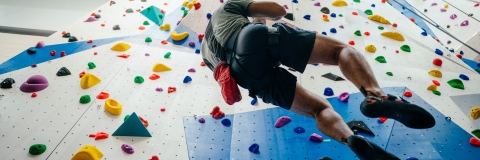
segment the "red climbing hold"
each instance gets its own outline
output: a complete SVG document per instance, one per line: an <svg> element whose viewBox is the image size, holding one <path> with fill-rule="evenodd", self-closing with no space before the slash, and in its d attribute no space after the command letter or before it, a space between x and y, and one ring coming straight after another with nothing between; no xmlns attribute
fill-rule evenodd
<svg viewBox="0 0 480 160"><path fill-rule="evenodd" d="M168 93L171 93L176 91L176 87L169 86L168 89Z"/></svg>
<svg viewBox="0 0 480 160"><path fill-rule="evenodd" d="M94 55L97 55L97 52L94 52Z"/></svg>
<svg viewBox="0 0 480 160"><path fill-rule="evenodd" d="M85 73L84 71L80 73L79 76L81 79Z"/></svg>
<svg viewBox="0 0 480 160"><path fill-rule="evenodd" d="M358 13L354 11L354 12L351 13L354 15L358 15Z"/></svg>
<svg viewBox="0 0 480 160"><path fill-rule="evenodd" d="M404 94L404 96L408 97L412 97L412 92L408 91L405 91Z"/></svg>
<svg viewBox="0 0 480 160"><path fill-rule="evenodd" d="M161 11L160 9L161 13L165 14L165 12L162 8Z"/></svg>
<svg viewBox="0 0 480 160"><path fill-rule="evenodd" d="M348 42L348 44L353 45L355 45L355 42L352 40Z"/></svg>
<svg viewBox="0 0 480 160"><path fill-rule="evenodd" d="M155 156L151 156L153 157L148 160L161 160L157 157L159 156L153 155Z"/></svg>
<svg viewBox="0 0 480 160"><path fill-rule="evenodd" d="M383 123L389 118L383 117L379 117L379 121L382 123Z"/></svg>
<svg viewBox="0 0 480 160"><path fill-rule="evenodd" d="M60 56L62 57L66 56L66 55L65 51L62 51Z"/></svg>
<svg viewBox="0 0 480 160"><path fill-rule="evenodd" d="M89 137L95 137L95 134L89 134Z"/></svg>
<svg viewBox="0 0 480 160"><path fill-rule="evenodd" d="M205 66L207 65L203 62L201 62L200 66Z"/></svg>
<svg viewBox="0 0 480 160"><path fill-rule="evenodd" d="M123 14L124 17L127 15Z"/></svg>
<svg viewBox="0 0 480 160"><path fill-rule="evenodd" d="M109 134L105 132L97 132L95 136L95 140L104 139L108 138L109 136Z"/></svg>
<svg viewBox="0 0 480 160"><path fill-rule="evenodd" d="M399 53L399 51L397 50L394 52Z"/></svg>
<svg viewBox="0 0 480 160"><path fill-rule="evenodd" d="M198 2L194 4L195 10L198 10L201 6L202 5Z"/></svg>
<svg viewBox="0 0 480 160"><path fill-rule="evenodd" d="M382 3L386 3L387 0L382 0Z"/></svg>
<svg viewBox="0 0 480 160"><path fill-rule="evenodd" d="M395 23L392 24L393 27L397 27L398 25Z"/></svg>
<svg viewBox="0 0 480 160"><path fill-rule="evenodd" d="M364 35L369 36L371 34L368 32L364 32Z"/></svg>
<svg viewBox="0 0 480 160"><path fill-rule="evenodd" d="M119 57L127 59L130 55L126 54L121 54L123 55L117 55L117 57Z"/></svg>
<svg viewBox="0 0 480 160"><path fill-rule="evenodd" d="M462 55L460 54L456 54L456 56L460 59L462 59Z"/></svg>
<svg viewBox="0 0 480 160"><path fill-rule="evenodd" d="M101 92L101 93L97 95L97 99L107 99L109 97L109 93L107 92Z"/></svg>
<svg viewBox="0 0 480 160"><path fill-rule="evenodd" d="M198 37L199 40L202 41L204 37L204 34L199 34Z"/></svg>
<svg viewBox="0 0 480 160"><path fill-rule="evenodd" d="M141 121L145 127L148 127L149 124L147 120L143 119L143 117L139 116L138 117Z"/></svg>
<svg viewBox="0 0 480 160"><path fill-rule="evenodd" d="M442 66L443 63L441 59L440 58L436 58L433 60L433 64L437 66Z"/></svg>
<svg viewBox="0 0 480 160"><path fill-rule="evenodd" d="M440 40L438 38L434 39L438 42L440 42Z"/></svg>
<svg viewBox="0 0 480 160"><path fill-rule="evenodd" d="M92 40L88 40L87 43L92 43L93 41Z"/></svg>
<svg viewBox="0 0 480 160"><path fill-rule="evenodd" d="M480 147L480 140L474 137L473 136L470 140L470 144L477 147Z"/></svg>
<svg viewBox="0 0 480 160"><path fill-rule="evenodd" d="M36 93L32 93L31 97L33 98L37 97L37 94Z"/></svg>
<svg viewBox="0 0 480 160"><path fill-rule="evenodd" d="M149 76L149 79L152 80L156 80L160 78L160 76L156 74L151 74L153 75Z"/></svg>
<svg viewBox="0 0 480 160"><path fill-rule="evenodd" d="M437 81L437 80L433 80L431 81L435 84L433 85L440 86L440 82Z"/></svg>
<svg viewBox="0 0 480 160"><path fill-rule="evenodd" d="M480 6L480 4L478 3L477 3L473 6L476 7Z"/></svg>
<svg viewBox="0 0 480 160"><path fill-rule="evenodd" d="M161 43L164 44L168 44L167 40L162 40Z"/></svg>
<svg viewBox="0 0 480 160"><path fill-rule="evenodd" d="M222 112L218 106L215 106L210 114L211 115L216 119L221 118L225 116L224 112Z"/></svg>
<svg viewBox="0 0 480 160"><path fill-rule="evenodd" d="M55 56L56 52L55 50L51 51L50 54L51 56Z"/></svg>
<svg viewBox="0 0 480 160"><path fill-rule="evenodd" d="M166 109L165 108L161 108L160 110L161 112L165 112Z"/></svg>
<svg viewBox="0 0 480 160"><path fill-rule="evenodd" d="M415 19L414 18L410 18L411 21L414 22L415 22Z"/></svg>

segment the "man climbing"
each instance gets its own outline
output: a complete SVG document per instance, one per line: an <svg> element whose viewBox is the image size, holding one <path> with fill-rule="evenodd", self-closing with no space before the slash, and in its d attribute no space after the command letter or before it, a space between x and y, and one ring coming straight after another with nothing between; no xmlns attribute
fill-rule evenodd
<svg viewBox="0 0 480 160"><path fill-rule="evenodd" d="M360 136L354 134L341 117L325 99L307 90L297 83L296 77L278 65L282 64L303 74L307 64L321 63L339 66L342 72L364 95L365 99L360 105L361 112L366 116L371 118L384 117L394 119L408 127L418 129L429 128L435 125L435 118L424 109L395 96L387 95L380 88L369 65L361 53L348 45L334 39L310 31L294 28L282 23L276 23L271 26L265 25L266 20L280 20L286 13L285 8L274 2L255 2L251 0L230 0L223 4L215 11L208 24L202 46L202 52L203 60L212 71L216 71L223 62L230 64L230 76L242 87L249 90L249 96L253 98L259 97L266 103L270 103L303 115L315 118L318 129L323 133L346 145L361 159L367 160L386 159L400 159L375 144ZM255 17L252 24L247 17Z"/></svg>

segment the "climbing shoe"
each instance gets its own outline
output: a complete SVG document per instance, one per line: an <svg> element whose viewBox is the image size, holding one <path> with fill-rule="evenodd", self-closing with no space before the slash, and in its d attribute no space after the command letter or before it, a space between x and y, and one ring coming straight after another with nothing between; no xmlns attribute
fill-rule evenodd
<svg viewBox="0 0 480 160"><path fill-rule="evenodd" d="M346 140L348 146L357 156L360 160L400 160L399 158L392 154L386 151L382 148L375 144L360 136L356 135L352 135L347 139Z"/></svg>
<svg viewBox="0 0 480 160"><path fill-rule="evenodd" d="M402 123L407 127L415 129L424 129L433 127L436 123L434 117L428 112L424 109L414 104L412 104L402 98L398 98L392 95L384 96L377 96L371 92L366 91L362 86L360 90L365 96L365 100L361 104L360 108L362 113L366 116L372 118L383 117L390 118Z"/></svg>

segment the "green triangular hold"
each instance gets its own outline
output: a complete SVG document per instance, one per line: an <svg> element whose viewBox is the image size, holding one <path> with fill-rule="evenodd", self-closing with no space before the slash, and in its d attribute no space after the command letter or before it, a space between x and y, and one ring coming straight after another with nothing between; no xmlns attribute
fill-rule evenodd
<svg viewBox="0 0 480 160"><path fill-rule="evenodd" d="M393 73L391 72L386 72L387 75L392 76L393 76Z"/></svg>
<svg viewBox="0 0 480 160"><path fill-rule="evenodd" d="M88 95L84 95L80 98L79 102L82 104L85 104L90 102L91 100L90 96Z"/></svg>
<svg viewBox="0 0 480 160"><path fill-rule="evenodd" d="M89 62L88 65L89 69L93 69L97 67L96 66L93 62Z"/></svg>
<svg viewBox="0 0 480 160"><path fill-rule="evenodd" d="M124 120L125 121L131 116L129 115L125 115Z"/></svg>
<svg viewBox="0 0 480 160"><path fill-rule="evenodd" d="M153 41L152 40L150 37L147 37L145 40L145 42L149 43Z"/></svg>
<svg viewBox="0 0 480 160"><path fill-rule="evenodd" d="M164 58L170 58L171 54L171 52L167 52L164 56Z"/></svg>
<svg viewBox="0 0 480 160"><path fill-rule="evenodd" d="M361 36L362 35L360 30L357 30L357 32L356 30L354 34L358 36Z"/></svg>
<svg viewBox="0 0 480 160"><path fill-rule="evenodd" d="M150 25L148 21L144 21L143 24L144 25Z"/></svg>
<svg viewBox="0 0 480 160"><path fill-rule="evenodd" d="M140 83L140 84L144 82L144 78L140 76L136 76L134 80L135 83Z"/></svg>
<svg viewBox="0 0 480 160"><path fill-rule="evenodd" d="M386 61L385 57L381 56L379 56L375 58L375 60L381 63L386 63Z"/></svg>
<svg viewBox="0 0 480 160"><path fill-rule="evenodd" d="M355 2L360 3L360 0L352 0Z"/></svg>
<svg viewBox="0 0 480 160"><path fill-rule="evenodd" d="M378 26L379 31L380 30L384 30L384 27L382 26Z"/></svg>
<svg viewBox="0 0 480 160"><path fill-rule="evenodd" d="M147 137L152 137L141 121L138 117L134 111L127 120L111 135L114 136L128 136Z"/></svg>
<svg viewBox="0 0 480 160"><path fill-rule="evenodd" d="M441 92L435 90L431 91L433 92L433 94L440 96L441 94Z"/></svg>
<svg viewBox="0 0 480 160"><path fill-rule="evenodd" d="M188 14L188 10L184 10L184 12L183 17L184 17Z"/></svg>
<svg viewBox="0 0 480 160"><path fill-rule="evenodd" d="M411 52L410 46L406 45L402 45L404 46L401 46L401 50L407 52Z"/></svg>
<svg viewBox="0 0 480 160"><path fill-rule="evenodd" d="M147 9L148 13L151 9L151 7L148 7Z"/></svg>
<svg viewBox="0 0 480 160"><path fill-rule="evenodd" d="M341 14L338 15L339 17L343 17L343 15Z"/></svg>
<svg viewBox="0 0 480 160"><path fill-rule="evenodd" d="M368 15L372 15L374 13L369 9L367 9L367 11L366 9L364 13Z"/></svg>
<svg viewBox="0 0 480 160"><path fill-rule="evenodd" d="M480 129L476 129L471 132L473 134L478 138L480 138Z"/></svg>
<svg viewBox="0 0 480 160"><path fill-rule="evenodd" d="M464 89L464 85L462 81L459 79L453 79L447 82L450 86L454 88L461 89L463 90Z"/></svg>
<svg viewBox="0 0 480 160"><path fill-rule="evenodd" d="M158 15L164 15L159 8L158 8L154 6L151 6L146 9L141 11L140 13L146 17L155 24L160 26L161 25L163 24L163 19Z"/></svg>
<svg viewBox="0 0 480 160"><path fill-rule="evenodd" d="M157 16L161 19L163 19L163 15L159 15Z"/></svg>

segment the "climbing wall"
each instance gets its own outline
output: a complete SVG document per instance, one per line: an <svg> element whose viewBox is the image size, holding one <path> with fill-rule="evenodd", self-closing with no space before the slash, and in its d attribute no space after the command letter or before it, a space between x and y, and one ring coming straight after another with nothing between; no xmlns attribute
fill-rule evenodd
<svg viewBox="0 0 480 160"><path fill-rule="evenodd" d="M313 119L250 98L247 91L242 89L243 101L230 106L223 101L218 84L214 81L212 71L201 65L202 59L199 50L201 43L198 36L203 34L208 22L207 14L211 14L222 4L220 0L199 0L201 8L183 6L184 1L164 0L131 1L124 0L105 4L44 40L45 48L32 47L0 65L0 81L12 77L15 81L11 89L0 89L0 141L2 145L0 159L70 159L85 145L95 145L103 154L102 159L150 159L154 155L162 159L284 159L316 159L326 156L336 159L355 159L355 155L345 147L317 130ZM465 50L463 61L456 56L464 46L453 39L451 44L445 43L451 38L417 17L414 24L396 2L383 3L379 0L346 1L348 6L334 7L331 0L296 0L277 0L279 4L296 17L294 21L281 19L298 27L337 39L354 47L364 55L385 92L400 96L427 109L436 117L437 125L431 129L412 130L392 120L382 123L375 119L365 117L359 112L358 105L363 98L354 85L347 81L332 81L321 76L328 73L345 77L337 66L320 64L308 65L304 74L293 72L302 86L327 99L346 121L363 120L376 136L361 134L402 158L415 157L422 159L465 159L480 151L468 143L471 131L480 128L479 120L474 120L469 113L469 109L480 104L474 99L479 95L480 86L476 83L480 77L474 70L476 53ZM469 26L460 26L461 20L471 18L459 11L477 14L479 8L472 2L429 0L425 1L395 0L404 5L408 3L421 11L428 6L428 11L422 15L433 20L441 26L451 25L449 32L478 49L474 34L478 32L478 21L470 20ZM134 113L148 122L147 132L152 137L128 136L111 136L124 122L124 117ZM19 87L33 75L43 75L49 82L47 89L31 93L22 92ZM113 115L105 110L111 100L96 98L102 91L123 106L120 115ZM87 89L80 88L82 71L99 77L101 82ZM274 128L273 124L281 116L292 116L292 122L283 128ZM382 16L396 26L379 23L368 19L368 11ZM29 148L34 144L43 144L47 147L45 152L39 155L28 154ZM401 33L406 41L398 41L380 35L388 31ZM221 119L215 119L209 114L216 105L227 115ZM452 88L447 81L462 78L464 89ZM119 43L128 43L132 47L123 52L110 50ZM159 62L171 68L169 71L155 72L151 69ZM313 132L324 137L324 142L316 143L307 139ZM426 88L432 84L433 79L440 83L436 90L442 95L436 95ZM172 31L179 33L187 32L188 36L181 41L173 40ZM350 102L340 102L337 97L342 92L351 93ZM103 132L110 134L108 138L96 140L88 135ZM78 42L68 42L68 38L62 38L63 30L78 38ZM162 10L161 24L155 24L149 10L159 15ZM61 67L66 67L72 74L67 76L56 76ZM133 155L122 151L122 144L129 144L134 150ZM254 143L259 145L259 154L250 153L248 149ZM85 22L93 13L102 15L97 21ZM428 73L432 70L441 70L442 77L434 77ZM79 103L83 95L91 96L91 102ZM326 87L333 88L333 96L323 95ZM303 127L307 132L299 134L292 131L297 127ZM365 51L368 44L376 47L376 53ZM441 67L433 64L434 58L443 61ZM440 11L446 2L451 4L444 13ZM413 92L413 97L404 97L403 92ZM319 11L325 7L329 9L329 15ZM231 125L222 125L225 119L231 120ZM149 79L154 73L160 77L155 80ZM167 24L171 25L169 30L160 30ZM113 25L119 25L121 30L112 30ZM452 14L457 14L457 18L452 20L448 17ZM456 49L454 54L444 47ZM126 13L126 9L132 9L133 13ZM139 127L143 130L144 125L128 126ZM198 123L202 117L206 123ZM97 67L88 67L89 62ZM33 48L37 53L29 54ZM325 14L329 21L322 19ZM141 119L129 119L137 122ZM168 91L173 87L175 92ZM50 55L54 49L56 54Z"/></svg>

